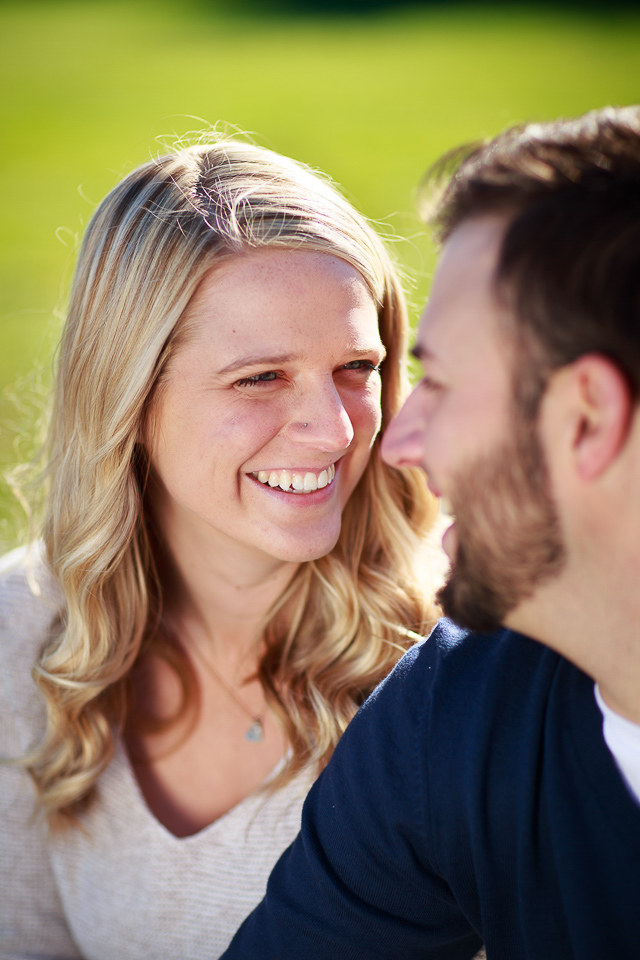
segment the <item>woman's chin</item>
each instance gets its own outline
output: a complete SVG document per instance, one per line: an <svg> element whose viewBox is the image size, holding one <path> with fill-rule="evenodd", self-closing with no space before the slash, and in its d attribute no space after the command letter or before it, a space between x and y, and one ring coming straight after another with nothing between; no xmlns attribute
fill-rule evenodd
<svg viewBox="0 0 640 960"><path fill-rule="evenodd" d="M329 554L334 549L339 537L340 527L329 535L288 538L283 538L279 543L273 542L270 549L266 551L274 558L285 562L300 563L317 560Z"/></svg>

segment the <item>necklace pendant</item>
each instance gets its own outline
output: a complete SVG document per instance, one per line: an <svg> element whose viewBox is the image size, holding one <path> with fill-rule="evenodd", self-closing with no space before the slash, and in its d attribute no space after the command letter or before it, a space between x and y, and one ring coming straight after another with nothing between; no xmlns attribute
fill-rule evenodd
<svg viewBox="0 0 640 960"><path fill-rule="evenodd" d="M245 739L251 742L259 742L263 740L264 734L264 730L262 722L260 718L255 718L253 722L245 734Z"/></svg>

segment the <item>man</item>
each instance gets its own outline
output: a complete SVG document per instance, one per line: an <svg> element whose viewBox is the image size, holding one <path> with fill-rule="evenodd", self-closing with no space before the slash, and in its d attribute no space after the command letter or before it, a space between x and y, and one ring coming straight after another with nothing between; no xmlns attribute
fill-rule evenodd
<svg viewBox="0 0 640 960"><path fill-rule="evenodd" d="M444 612L473 634L443 620L427 641L410 651L357 715L306 803L301 835L276 866L264 901L243 925L225 956L229 960L470 958L484 942L489 960L636 960L640 955L640 150L640 108L602 110L576 120L509 131L463 158L441 199L434 218L445 245L415 348L425 375L383 440L383 455L392 466L422 465L436 494L449 498L456 519L443 541L453 567L441 595Z"/></svg>

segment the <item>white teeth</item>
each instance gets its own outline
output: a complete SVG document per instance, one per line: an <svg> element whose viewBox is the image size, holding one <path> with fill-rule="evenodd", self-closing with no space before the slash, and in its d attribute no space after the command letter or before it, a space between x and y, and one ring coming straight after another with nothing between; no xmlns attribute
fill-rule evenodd
<svg viewBox="0 0 640 960"><path fill-rule="evenodd" d="M307 472L304 477L304 489L307 493L318 489L318 479L316 475L310 472Z"/></svg>
<svg viewBox="0 0 640 960"><path fill-rule="evenodd" d="M285 492L293 491L303 493L308 493L326 487L333 479L335 475L335 465L332 464L317 475L311 471L304 473L294 473L286 469L266 471L266 470L254 471L252 475L262 483L274 488L278 487Z"/></svg>
<svg viewBox="0 0 640 960"><path fill-rule="evenodd" d="M284 491L288 491L291 485L292 481L292 476L290 472L286 470L282 470L280 474L279 484L280 488Z"/></svg>

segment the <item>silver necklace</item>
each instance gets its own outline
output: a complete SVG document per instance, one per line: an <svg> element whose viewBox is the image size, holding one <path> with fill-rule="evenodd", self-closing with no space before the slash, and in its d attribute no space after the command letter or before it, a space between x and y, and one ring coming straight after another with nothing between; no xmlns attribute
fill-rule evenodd
<svg viewBox="0 0 640 960"><path fill-rule="evenodd" d="M251 724L244 734L245 739L251 742L259 742L263 740L265 735L264 726L264 717L260 715L254 715L239 698L233 689L218 672L200 650L198 650L202 661L214 677L243 713L251 719Z"/></svg>

